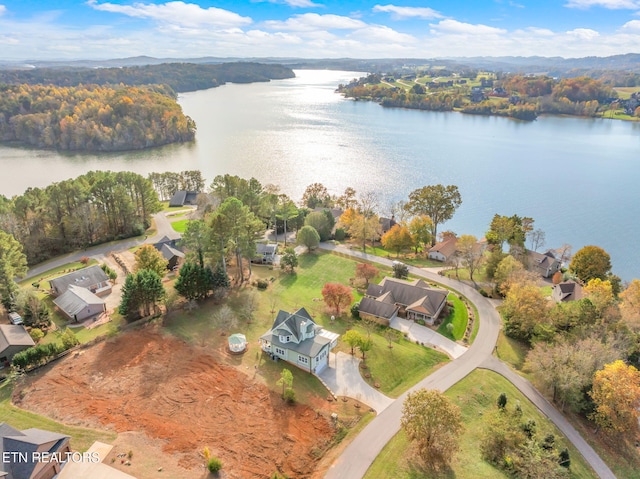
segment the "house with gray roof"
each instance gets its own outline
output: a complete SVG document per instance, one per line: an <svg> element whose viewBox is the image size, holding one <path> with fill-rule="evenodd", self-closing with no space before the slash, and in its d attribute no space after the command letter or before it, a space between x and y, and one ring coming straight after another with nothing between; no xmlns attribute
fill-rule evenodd
<svg viewBox="0 0 640 479"><path fill-rule="evenodd" d="M80 269L53 279L49 281L51 287L51 291L54 296L58 296L66 292L71 285L77 286L87 289L96 295L101 296L109 294L113 288L108 277L99 265L94 265Z"/></svg>
<svg viewBox="0 0 640 479"><path fill-rule="evenodd" d="M270 330L260 338L261 348L275 359L282 359L296 366L313 374L320 374L328 365L329 352L337 345L338 334L326 330L316 324L304 307L293 313L280 310L278 313Z"/></svg>
<svg viewBox="0 0 640 479"><path fill-rule="evenodd" d="M359 311L362 318L371 320L387 325L396 316L414 320L421 320L428 324L433 325L446 305L448 292L441 289L432 288L424 281L420 279L409 281L385 276L379 285L370 284L364 297L360 303Z"/></svg>
<svg viewBox="0 0 640 479"><path fill-rule="evenodd" d="M188 205L196 205L198 192L194 191L190 191L180 190L175 193L169 201L169 207L178 207Z"/></svg>
<svg viewBox="0 0 640 479"><path fill-rule="evenodd" d="M185 254L178 248L177 244L178 240L164 236L161 240L153 245L162 255L165 260L167 260L167 269L172 270L178 266L185 259Z"/></svg>
<svg viewBox="0 0 640 479"><path fill-rule="evenodd" d="M0 463L0 478L13 479L49 479L55 477L63 467L67 457L66 453L70 452L69 436L34 428L20 431L5 423L0 423L0 455L3 459ZM37 458L46 455L47 459L41 461Z"/></svg>
<svg viewBox="0 0 640 479"><path fill-rule="evenodd" d="M53 301L60 310L71 320L78 322L106 312L106 304L104 300L89 290L75 285L70 285L67 290Z"/></svg>
<svg viewBox="0 0 640 479"><path fill-rule="evenodd" d="M0 367L4 367L9 366L14 355L19 352L34 346L36 345L33 340L23 325L8 325L2 324L0 327Z"/></svg>
<svg viewBox="0 0 640 479"><path fill-rule="evenodd" d="M277 249L277 244L275 243L268 244L264 243L256 243L256 254L252 260L252 262L260 264L272 264L275 262Z"/></svg>
<svg viewBox="0 0 640 479"><path fill-rule="evenodd" d="M525 265L529 271L539 273L543 278L548 278L561 269L561 263L556 258L554 254L549 250L543 254L527 249L525 259Z"/></svg>
<svg viewBox="0 0 640 479"><path fill-rule="evenodd" d="M553 286L552 291L552 297L556 302L561 303L559 302L576 301L581 299L584 297L582 285L572 280L562 282Z"/></svg>

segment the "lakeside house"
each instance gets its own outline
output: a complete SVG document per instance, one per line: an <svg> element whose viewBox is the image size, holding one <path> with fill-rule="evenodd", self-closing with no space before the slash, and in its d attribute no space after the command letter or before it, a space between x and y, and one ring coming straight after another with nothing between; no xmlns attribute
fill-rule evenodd
<svg viewBox="0 0 640 479"><path fill-rule="evenodd" d="M370 320L388 326L391 320L397 316L417 321L423 321L427 324L432 325L436 322L447 303L448 291L429 287L424 280L420 279L409 281L389 277L385 277L379 285L370 284L364 298L360 301L359 311L361 318Z"/></svg>
<svg viewBox="0 0 640 479"><path fill-rule="evenodd" d="M195 191L190 191L180 190L175 193L169 201L169 207L178 207L188 205L197 205L197 197L199 193Z"/></svg>
<svg viewBox="0 0 640 479"><path fill-rule="evenodd" d="M458 238L454 237L447 238L447 240L437 243L428 250L428 258L432 259L437 261L446 262L456 253L457 243Z"/></svg>
<svg viewBox="0 0 640 479"><path fill-rule="evenodd" d="M525 257L525 265L528 270L540 274L543 278L548 278L561 269L561 263L556 258L552 251L549 250L543 254L527 249Z"/></svg>
<svg viewBox="0 0 640 479"><path fill-rule="evenodd" d="M272 328L259 339L262 350L268 353L274 358L282 359L304 370L316 375L322 372L328 365L329 352L336 347L339 334L328 331L315 323L305 308L301 308L293 313L280 310L275 318Z"/></svg>
<svg viewBox="0 0 640 479"><path fill-rule="evenodd" d="M584 296L582 285L573 280L569 280L557 284L553 286L552 291L552 298L558 303L562 302L575 301L582 299Z"/></svg>

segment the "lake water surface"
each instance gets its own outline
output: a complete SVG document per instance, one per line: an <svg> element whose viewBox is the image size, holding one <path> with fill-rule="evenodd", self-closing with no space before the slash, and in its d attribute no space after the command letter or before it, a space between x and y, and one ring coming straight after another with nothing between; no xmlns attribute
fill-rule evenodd
<svg viewBox="0 0 640 479"><path fill-rule="evenodd" d="M458 185L464 202L452 220L440 228L483 236L494 214L531 216L546 233L548 248L572 243L574 251L587 244L600 245L611 254L615 272L627 280L640 276L640 255L634 243L640 232L640 124L613 120L543 117L529 124L504 118L382 108L378 104L345 100L333 91L358 73L326 71L297 71L294 79L245 85L231 85L181 95L178 101L199 126L195 144L175 145L143 152L92 155L63 153L0 146L0 193L8 196L22 193L29 186L41 186L97 169L130 170L145 174L154 171L200 169L210 183L215 175L227 173L259 179L263 184L276 183L296 201L310 182L322 182L337 195L350 185L360 192L377 191L381 213L388 213L390 203L406 198L411 189L438 183Z"/></svg>

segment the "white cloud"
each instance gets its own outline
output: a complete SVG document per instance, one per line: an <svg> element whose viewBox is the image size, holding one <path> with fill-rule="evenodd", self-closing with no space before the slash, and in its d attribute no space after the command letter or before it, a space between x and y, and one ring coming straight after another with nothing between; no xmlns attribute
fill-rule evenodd
<svg viewBox="0 0 640 479"><path fill-rule="evenodd" d="M441 18L444 16L433 9L426 7L409 7L397 6L389 4L390 5L376 5L372 8L374 12L380 12L391 13L393 18L400 19L413 18L430 19Z"/></svg>
<svg viewBox="0 0 640 479"><path fill-rule="evenodd" d="M488 26L481 24L473 24L465 23L450 19L440 21L436 24L431 24L432 32L438 34L450 34L482 36L483 35L498 35L507 33L507 30Z"/></svg>
<svg viewBox="0 0 640 479"><path fill-rule="evenodd" d="M6 14L7 9L5 5L0 5L0 16L2 16L5 12Z"/></svg>
<svg viewBox="0 0 640 479"><path fill-rule="evenodd" d="M350 37L359 39L367 42L394 43L409 44L416 43L417 39L411 35L398 32L389 27L380 25L370 25L353 33Z"/></svg>
<svg viewBox="0 0 640 479"><path fill-rule="evenodd" d="M631 20L623 25L620 30L625 30L640 31L640 20Z"/></svg>
<svg viewBox="0 0 640 479"><path fill-rule="evenodd" d="M305 14L295 15L285 21L270 21L264 22L267 27L271 29L279 29L293 31L304 31L321 29L332 30L344 30L364 28L367 24L359 20L353 19L348 17L330 14L322 15L314 13L307 13Z"/></svg>
<svg viewBox="0 0 640 479"><path fill-rule="evenodd" d="M133 5L121 5L110 3L99 4L96 0L89 0L88 5L97 10L123 14L132 17L149 19L169 24L189 26L232 26L247 25L253 23L251 19L227 10L211 7L205 9L196 4L188 4L181 1L172 1L161 4L134 3Z"/></svg>
<svg viewBox="0 0 640 479"><path fill-rule="evenodd" d="M546 36L546 37L555 35L553 31L548 29L535 27L529 27L525 30L535 35L540 36Z"/></svg>
<svg viewBox="0 0 640 479"><path fill-rule="evenodd" d="M258 2L264 2L276 4L280 4L287 5L294 8L305 8L322 7L323 5L315 3L311 0L252 0Z"/></svg>
<svg viewBox="0 0 640 479"><path fill-rule="evenodd" d="M600 36L599 32L591 29L582 28L578 28L573 30L565 32L569 35L574 36L581 40L589 41L594 39Z"/></svg>
<svg viewBox="0 0 640 479"><path fill-rule="evenodd" d="M568 8L588 9L592 7L602 7L608 9L633 9L640 8L640 1L636 0L569 0L564 6Z"/></svg>

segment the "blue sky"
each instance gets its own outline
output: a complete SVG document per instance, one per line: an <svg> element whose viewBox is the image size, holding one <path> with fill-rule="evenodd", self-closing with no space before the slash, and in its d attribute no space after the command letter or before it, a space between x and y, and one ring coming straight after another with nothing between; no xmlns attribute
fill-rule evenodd
<svg viewBox="0 0 640 479"><path fill-rule="evenodd" d="M215 1L43 0L0 0L0 60L53 59L104 59L142 55L185 58L203 56L234 57L290 56L312 58L352 57L357 58L495 56L512 55L529 56L533 55L570 57L599 56L640 52L640 0L532 0L406 1L391 3L361 0L225 0Z"/></svg>

